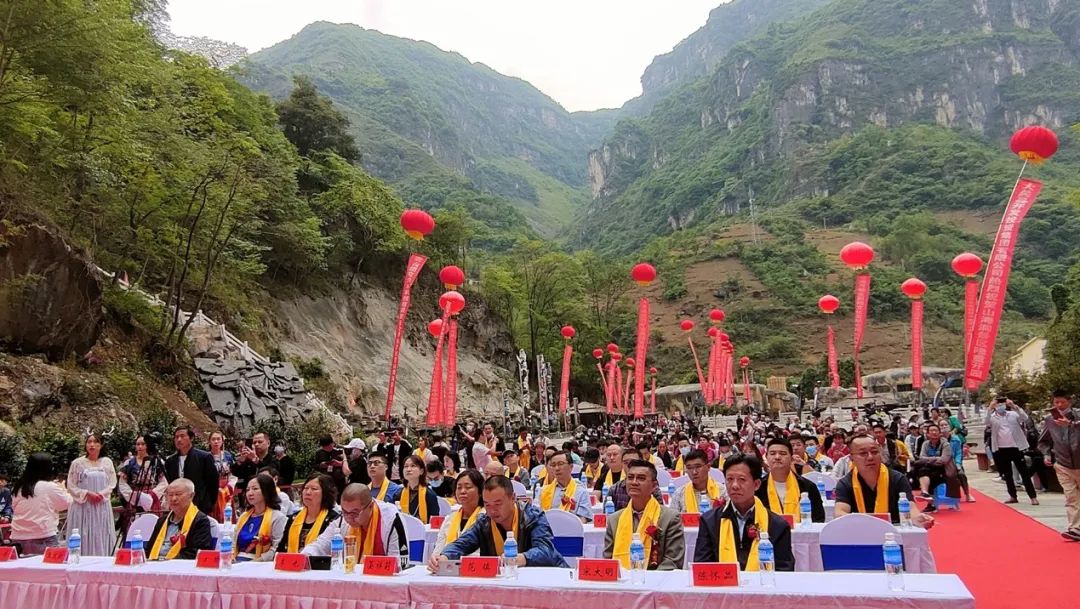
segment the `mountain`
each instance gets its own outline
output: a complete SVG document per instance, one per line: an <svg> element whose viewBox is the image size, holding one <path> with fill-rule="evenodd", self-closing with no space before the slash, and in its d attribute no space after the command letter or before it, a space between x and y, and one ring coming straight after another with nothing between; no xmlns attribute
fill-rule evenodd
<svg viewBox="0 0 1080 609"><path fill-rule="evenodd" d="M399 38L356 26L317 22L308 26L288 40L252 55L244 77L248 84L279 98L289 94L293 74L306 74L350 119L363 156L362 165L375 175L391 182L408 203L431 207L464 202L473 208L477 199L496 206L508 203L537 231L551 236L567 223L587 200L585 159L588 152L608 130L614 119L612 113L569 113L550 98L522 79L506 76L455 53L446 52L428 43Z"/></svg>

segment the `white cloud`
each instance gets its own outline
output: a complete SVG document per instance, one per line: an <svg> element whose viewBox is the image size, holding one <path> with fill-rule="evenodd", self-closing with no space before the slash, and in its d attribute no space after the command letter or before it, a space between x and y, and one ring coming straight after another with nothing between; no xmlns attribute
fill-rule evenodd
<svg viewBox="0 0 1080 609"><path fill-rule="evenodd" d="M709 11L726 0L249 0L171 0L169 4L173 32L182 35L200 35L235 43L256 51L288 38L309 23L320 20L356 24L394 35L427 41L503 72L524 78L571 110L616 107L640 93L640 75L655 55L662 54L705 23Z"/></svg>

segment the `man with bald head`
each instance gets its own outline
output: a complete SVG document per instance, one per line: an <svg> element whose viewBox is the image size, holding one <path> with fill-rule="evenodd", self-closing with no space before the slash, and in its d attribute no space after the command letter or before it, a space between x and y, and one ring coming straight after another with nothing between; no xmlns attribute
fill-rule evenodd
<svg viewBox="0 0 1080 609"><path fill-rule="evenodd" d="M148 560L170 560L175 559L194 560L199 550L214 550L210 520L204 513L200 512L194 503L195 487L193 482L186 478L178 478L169 484L165 492L165 497L169 512L160 517L151 536L149 545L145 546Z"/></svg>
<svg viewBox="0 0 1080 609"><path fill-rule="evenodd" d="M497 461L489 461L483 468L482 473L485 480L489 479L494 476L500 476L504 474L504 466Z"/></svg>
<svg viewBox="0 0 1080 609"><path fill-rule="evenodd" d="M332 538L339 533L342 537L355 536L357 540L357 561L368 555L381 555L398 556L403 551L407 552L408 543L399 511L395 504L382 502L373 498L371 489L366 485L354 483L347 485L340 500L341 516L327 527L314 543L307 544L302 550L303 554L315 556L330 556Z"/></svg>

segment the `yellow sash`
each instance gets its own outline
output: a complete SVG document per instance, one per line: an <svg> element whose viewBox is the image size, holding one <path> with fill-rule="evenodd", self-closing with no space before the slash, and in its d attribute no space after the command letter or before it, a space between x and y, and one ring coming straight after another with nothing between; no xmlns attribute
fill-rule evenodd
<svg viewBox="0 0 1080 609"><path fill-rule="evenodd" d="M385 501L386 494L389 488L389 479L384 477L384 481L375 495L375 499L381 501Z"/></svg>
<svg viewBox="0 0 1080 609"><path fill-rule="evenodd" d="M879 467L879 471L876 488L876 495L873 513L889 513L889 472L887 467L883 463ZM857 513L868 513L866 508L857 468L851 472L852 480L852 488L856 503Z"/></svg>
<svg viewBox="0 0 1080 609"><path fill-rule="evenodd" d="M785 484L786 491L784 500L782 506L775 486L774 481L771 475L767 480L768 489L769 509L774 512L781 515L785 514L793 516L796 523L801 522L800 505L801 496L795 474L789 471Z"/></svg>
<svg viewBox="0 0 1080 609"><path fill-rule="evenodd" d="M295 516L288 532L287 543L287 553L297 553L303 548L300 545L300 534L307 515L307 508L305 507ZM317 539L322 530L322 526L328 514L328 510L324 509L319 512L304 541L304 546L314 543Z"/></svg>
<svg viewBox="0 0 1080 609"><path fill-rule="evenodd" d="M426 486L418 485L418 497L417 501L418 507L418 518L426 525L429 521L426 500L427 493L429 492ZM406 485L403 489L399 501L399 505L403 513L410 514L409 502L410 498L410 488Z"/></svg>
<svg viewBox="0 0 1080 609"><path fill-rule="evenodd" d="M681 453L673 469L681 475L685 471L685 467L683 457Z"/></svg>
<svg viewBox="0 0 1080 609"><path fill-rule="evenodd" d="M552 504L555 492L558 485L557 482L553 482L543 487L540 497L540 506L542 510L547 510L552 509ZM564 491L563 497L573 499L576 493L576 480L571 479ZM569 512L572 511L568 505L561 501L559 507L560 510Z"/></svg>
<svg viewBox="0 0 1080 609"><path fill-rule="evenodd" d="M168 524L167 520L160 528L157 536L153 542L150 555L150 560L158 560L161 548L164 540L167 534ZM185 539L189 533L193 522L198 513L197 507L192 503L186 512L182 522L180 533ZM176 558L183 546L183 542L172 544L165 557L166 560L171 560Z"/></svg>
<svg viewBox="0 0 1080 609"><path fill-rule="evenodd" d="M633 516L632 507L628 506L621 511L615 534L612 558L619 560L624 568L630 569L630 546L634 532L638 533L644 546L647 561L651 551L653 538L645 533L649 527L656 524L661 512L659 503L655 497L651 497L640 518L637 529L633 531Z"/></svg>
<svg viewBox="0 0 1080 609"><path fill-rule="evenodd" d="M700 509L697 498L698 493L695 490L692 483L687 483L684 487L684 504L685 502L684 512L694 514L700 513ZM706 491L710 500L715 500L720 498L720 492L719 485L710 477L707 481L707 486Z"/></svg>
<svg viewBox="0 0 1080 609"><path fill-rule="evenodd" d="M271 531L271 522L274 510L265 508L259 530L256 537L255 552L255 557L258 558L266 551L270 550L272 543L272 539L264 546L261 542L262 539L270 537ZM244 512L237 523L237 531L242 530L251 514L250 510ZM240 551L239 545L235 545L233 551L236 556Z"/></svg>
<svg viewBox="0 0 1080 609"><path fill-rule="evenodd" d="M415 454L423 460L425 459L427 453L427 449L422 449L418 448L414 450L414 454Z"/></svg>
<svg viewBox="0 0 1080 609"><path fill-rule="evenodd" d="M490 524L496 555L502 557L504 549L504 539L502 534L498 529L497 523L491 518ZM519 514L520 510L516 504L514 510L514 516L511 529L515 536L515 540L520 541L518 536ZM519 545L519 554L522 551Z"/></svg>
<svg viewBox="0 0 1080 609"><path fill-rule="evenodd" d="M519 440L519 465L526 470L530 470L531 460L531 451L526 447L522 447L520 439Z"/></svg>
<svg viewBox="0 0 1080 609"><path fill-rule="evenodd" d="M462 516L462 510L455 510L450 518L446 538L446 544L449 544L457 540L461 532L470 528L474 525L479 515L484 512L483 508L477 507L466 522L463 530L460 524Z"/></svg>
<svg viewBox="0 0 1080 609"><path fill-rule="evenodd" d="M599 474L601 468L598 464L593 466L586 466L584 473L585 477L594 482L595 482Z"/></svg>
<svg viewBox="0 0 1080 609"><path fill-rule="evenodd" d="M721 516L719 551L719 562L732 563L738 563L738 556L735 543L733 520L727 517ZM754 503L754 523L759 531L768 532L768 511L759 499L755 496ZM753 540L744 571L759 571L759 559L758 548L760 536Z"/></svg>
<svg viewBox="0 0 1080 609"><path fill-rule="evenodd" d="M613 472L609 469L603 483L600 488L602 489L604 485L613 486L615 482L614 481Z"/></svg>
<svg viewBox="0 0 1080 609"><path fill-rule="evenodd" d="M364 529L350 527L349 534L356 537L358 541L363 537L363 543L356 543L357 551L357 562L361 557L372 555L375 549L376 534L381 528L381 513L378 501L372 501L372 513L368 522L368 526Z"/></svg>

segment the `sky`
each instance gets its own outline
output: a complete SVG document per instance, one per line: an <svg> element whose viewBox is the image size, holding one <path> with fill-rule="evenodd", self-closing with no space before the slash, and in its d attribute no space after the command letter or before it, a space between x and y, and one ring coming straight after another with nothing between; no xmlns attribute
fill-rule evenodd
<svg viewBox="0 0 1080 609"><path fill-rule="evenodd" d="M455 51L475 62L481 62L505 74L525 79L571 111L618 107L641 92L639 78L654 56L670 51L674 45L705 24L709 11L727 0L228 0L169 0L172 32L187 36L204 36L241 45L253 52L291 37L306 25L317 20L355 24L396 36L428 41L445 50Z"/></svg>

